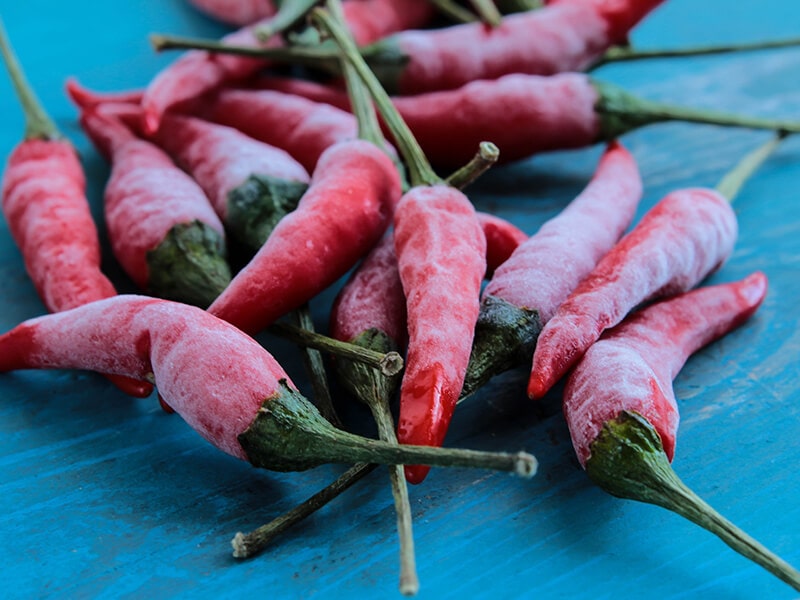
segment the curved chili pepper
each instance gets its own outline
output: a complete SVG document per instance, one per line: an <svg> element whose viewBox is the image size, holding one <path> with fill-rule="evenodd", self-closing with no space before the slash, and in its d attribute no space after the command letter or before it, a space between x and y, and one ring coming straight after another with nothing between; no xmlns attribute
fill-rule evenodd
<svg viewBox="0 0 800 600"><path fill-rule="evenodd" d="M598 339L603 331L621 322L627 313L643 302L683 292L695 286L705 277L720 267L732 252L738 231L737 219L730 203L747 177L762 163L781 140L780 135L743 159L731 173L735 180L726 178L718 189L694 188L675 191L667 195L648 211L634 229L607 253L592 271L559 307L555 314L543 328L536 344L527 394L532 398L540 398L579 360L581 355Z"/></svg>
<svg viewBox="0 0 800 600"><path fill-rule="evenodd" d="M167 403L200 435L220 450L262 468L280 471L304 470L328 462L373 462L391 464L419 459L436 465L505 469L530 477L536 469L533 456L394 446L341 431L329 424L297 390L279 364L259 343L234 327L197 307L156 298L125 295L100 300L66 311L28 320L0 336L0 370L70 368L117 374L153 382Z"/></svg>
<svg viewBox="0 0 800 600"><path fill-rule="evenodd" d="M199 51L190 51L159 73L147 87L142 102L145 113L145 129L150 132L158 130L161 117L170 108L193 101L223 85L241 81L254 74L268 63L263 59ZM345 18L352 33L359 44L367 44L395 31L426 24L433 12L424 0L364 0L348 3L345 9ZM261 42L258 30L270 27L272 17L268 18L223 37L222 42L226 44L255 48L280 46L279 36L273 36L266 42Z"/></svg>
<svg viewBox="0 0 800 600"><path fill-rule="evenodd" d="M511 222L489 213L477 211L476 215L486 240L486 278L491 278L496 269L506 261L520 245L528 239L528 235Z"/></svg>
<svg viewBox="0 0 800 600"><path fill-rule="evenodd" d="M200 185L229 233L254 252L260 247L280 218L295 208L310 179L306 170L285 151L254 139L235 129L192 117L168 113L163 118L159 131L147 137L163 150ZM100 97L70 81L66 88L75 102L83 108L103 104L105 114L109 114L109 105L104 103ZM121 119L131 128L141 129L141 109L137 106L123 104L113 106L114 116Z"/></svg>
<svg viewBox="0 0 800 600"><path fill-rule="evenodd" d="M82 125L98 149L113 165L105 190L105 215L113 253L126 272L139 287L162 297L207 306L224 288L230 280L230 270L225 260L225 236L222 224L199 186L173 163L165 153L149 142L138 138L119 121L96 110L83 111L80 119Z"/></svg>
<svg viewBox="0 0 800 600"><path fill-rule="evenodd" d="M536 233L519 245L510 257L499 267L483 292L470 362L462 392L462 398L474 392L496 374L531 361L538 334L584 277L592 271L600 260L617 242L633 219L642 194L642 181L634 158L620 143L611 143L601 158L590 183L562 212L542 225Z"/></svg>
<svg viewBox="0 0 800 600"><path fill-rule="evenodd" d="M26 127L24 140L16 146L9 158L2 179L2 208L12 236L22 254L26 269L42 302L49 312L59 312L96 300L117 295L114 286L100 269L101 254L98 236L85 192L86 184L84 173L74 147L62 135L43 108L27 81L9 43L4 30L0 24L0 50L25 113ZM123 392L135 397L148 397L153 391L149 383L112 376L110 380Z"/></svg>
<svg viewBox="0 0 800 600"><path fill-rule="evenodd" d="M190 4L205 14L221 22L232 25L241 26L249 25L263 19L270 17L276 13L277 9L274 0L189 0Z"/></svg>
<svg viewBox="0 0 800 600"><path fill-rule="evenodd" d="M671 467L679 418L672 381L692 353L740 325L754 313L765 297L768 283L763 273L757 272L741 281L698 289L650 306L628 317L618 326L608 331L589 348L568 378L564 396L564 412L578 459L591 479L606 491L616 496L652 503L673 511L715 534L733 549L761 566L794 588L800 591L800 572L728 521L683 484Z"/></svg>

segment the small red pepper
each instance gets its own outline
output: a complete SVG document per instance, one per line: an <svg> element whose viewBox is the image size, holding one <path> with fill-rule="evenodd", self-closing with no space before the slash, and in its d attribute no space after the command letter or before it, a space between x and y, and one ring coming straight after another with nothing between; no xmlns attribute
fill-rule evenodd
<svg viewBox="0 0 800 600"><path fill-rule="evenodd" d="M642 181L634 158L620 143L612 143L606 149L589 184L563 211L542 225L538 231L520 245L498 269L483 291L480 311L462 398L474 392L496 374L523 364L530 363L541 328L550 320L558 308L620 238L633 219L642 195Z"/></svg>
<svg viewBox="0 0 800 600"><path fill-rule="evenodd" d="M225 260L225 235L223 226L202 190L192 179L176 166L166 154L151 143L138 138L119 121L112 116L102 114L102 106L82 113L80 122L100 152L112 161L112 170L105 189L105 215L113 253L126 272L139 287L162 297L207 306L230 281L230 270Z"/></svg>
<svg viewBox="0 0 800 600"><path fill-rule="evenodd" d="M47 311L57 312L117 294L114 286L100 270L101 254L98 236L85 192L86 184L83 170L74 147L57 129L27 82L4 31L0 25L0 49L23 108L26 120L25 139L14 150L8 160L2 182L2 207L10 232L22 254L26 269ZM151 395L152 387L149 383L112 376L111 381L124 392L135 397L145 397Z"/></svg>
<svg viewBox="0 0 800 600"><path fill-rule="evenodd" d="M733 549L766 569L796 590L800 590L800 572L720 515L682 482L671 467L679 418L672 381L692 353L743 323L756 311L766 295L767 281L763 273L757 272L741 281L698 289L652 305L629 316L619 325L609 330L589 348L568 378L564 394L564 412L578 459L591 479L606 491L616 496L652 503L673 511L715 534Z"/></svg>
<svg viewBox="0 0 800 600"><path fill-rule="evenodd" d="M709 274L719 268L732 252L738 231L737 219L730 203L745 180L781 141L779 136L743 159L717 189L695 188L676 191L667 195L648 211L634 229L609 251L591 272L559 307L555 314L544 327L537 341L527 392L531 398L540 398L579 360L581 355L598 339L603 331L621 322L627 313L643 302L683 292L693 287Z"/></svg>
<svg viewBox="0 0 800 600"><path fill-rule="evenodd" d="M410 461L425 461L432 465L473 467L508 470L530 477L537 466L532 456L522 453L516 455L457 450L395 446L337 430L298 392L283 369L263 347L241 331L201 309L187 304L140 296L122 295L86 304L73 309L27 321L0 336L0 372L24 369L82 369L146 380L156 385L161 396L192 428L218 449L262 468L280 471L304 470L328 462L371 462L394 464Z"/></svg>

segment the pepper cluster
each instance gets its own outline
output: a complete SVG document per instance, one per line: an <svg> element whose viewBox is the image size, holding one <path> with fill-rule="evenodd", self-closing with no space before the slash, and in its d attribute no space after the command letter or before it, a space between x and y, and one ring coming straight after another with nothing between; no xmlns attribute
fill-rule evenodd
<svg viewBox="0 0 800 600"><path fill-rule="evenodd" d="M715 512L681 483L671 468L679 419L672 382L690 355L741 324L755 312L767 294L767 277L759 271L738 282L696 287L729 260L739 231L731 202L751 174L800 123L656 104L589 77L584 71L610 61L635 57L623 47L631 30L664 0L560 0L541 7L507 1L503 17L477 1L492 23L441 24L441 17L476 19L465 7L421 0L329 0L322 9L307 1L227 3L203 1L196 6L243 28L217 42L153 37L158 47L192 48L139 91L96 93L71 80L66 86L85 132L112 167L104 192L104 213L114 257L142 294L119 295L100 269L100 251L77 155L40 107L2 33L3 54L26 113L28 130L3 171L2 208L42 302L52 314L28 320L0 336L0 372L36 368L81 368L104 374L129 395L147 397L155 387L164 410L175 412L216 448L256 466L279 471L302 470L327 462L360 463L293 517L311 511L365 475L371 463L389 464L402 546L400 590L412 595L417 589L407 483L420 484L432 466L478 467L534 475L537 461L527 453L483 452L442 448L453 413L495 375L515 367L531 369L526 394L533 400L559 394L578 460L592 480L614 495L662 505L699 524L797 590L800 573ZM772 130L776 136L743 159L715 189L693 188L670 192L632 227L644 188L634 156L617 138L636 128L668 119ZM496 216L476 211L463 189L497 160L508 162L547 151L588 146L608 142L590 183L564 210L530 235ZM346 391L372 408L381 440L344 432L328 399L311 405L255 335L270 328L326 353ZM286 324L286 317L302 318L309 302L347 275L330 312L329 337ZM235 556L252 556L278 531L270 526L234 540ZM287 61L304 65L303 78L278 77L269 68ZM388 403L399 396L397 426ZM313 372L325 397L326 373Z"/></svg>

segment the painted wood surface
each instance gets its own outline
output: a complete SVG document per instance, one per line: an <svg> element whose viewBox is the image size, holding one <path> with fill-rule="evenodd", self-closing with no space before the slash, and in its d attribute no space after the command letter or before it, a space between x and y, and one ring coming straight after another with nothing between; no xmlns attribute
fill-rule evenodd
<svg viewBox="0 0 800 600"><path fill-rule="evenodd" d="M276 516L333 479L345 467L331 466L300 474L276 475L256 470L211 448L178 418L161 412L155 397L132 401L94 373L56 371L0 375L0 573L6 598L222 598L264 594L280 598L385 598L397 593L397 547L388 478L381 469L252 560L239 562L231 556L229 538ZM659 508L613 498L596 489L577 465L555 393L538 405L524 398L526 372L520 369L497 378L456 414L447 445L485 449L529 450L540 460L540 473L530 481L481 472L434 470L424 483L411 489L422 598L794 598L797 594L704 531ZM735 200L742 233L733 257L710 281L730 281L760 268L770 277L770 293L763 307L747 325L693 357L675 382L682 420L674 468L691 487L729 518L795 565L800 565L800 476L798 472L800 420L798 301L800 294L800 140L789 138ZM101 194L109 170L81 133L62 86L68 75L100 90L142 86L176 55L154 55L145 36L154 31L217 37L227 31L179 0L133 0L126 2L0 1L0 14L32 83L49 111L81 152L89 182L89 193L107 253L106 270L124 291L134 289L110 257L102 223ZM800 49L757 53L607 66L594 73L651 99L800 120ZM646 192L641 212L677 186L714 185L724 171L769 134L671 123L650 127L623 138L641 165ZM800 4L791 0L667 1L631 36L635 46L652 47L759 40L800 34ZM510 219L530 234L566 204L589 180L601 147L537 157L493 170L470 190L475 206ZM4 221L0 225L0 332L43 312ZM6 76L0 76L0 154L4 161L23 132L22 118ZM267 335L258 338L285 364L293 378L307 388L297 351L290 345ZM367 413L340 400L340 407L351 426L369 433ZM334 288L312 303L319 327L324 328Z"/></svg>

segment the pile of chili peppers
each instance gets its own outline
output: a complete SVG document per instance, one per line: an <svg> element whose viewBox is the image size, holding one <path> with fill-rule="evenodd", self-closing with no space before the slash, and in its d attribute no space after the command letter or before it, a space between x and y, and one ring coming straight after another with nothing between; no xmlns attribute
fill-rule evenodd
<svg viewBox="0 0 800 600"><path fill-rule="evenodd" d="M156 387L158 401L224 453L279 472L306 469L331 461L356 465L281 520L234 538L234 556L252 557L289 526L367 475L373 463L390 464L402 548L400 591L412 596L418 589L406 482L421 485L431 465L477 467L534 475L536 460L528 454L442 449L452 416L495 375L518 367L531 373L520 400L560 399L578 461L593 481L611 494L664 506L718 535L726 544L800 591L799 571L727 521L686 487L671 469L679 418L672 382L690 355L751 318L767 295L767 276L759 271L740 281L708 286L703 281L729 261L740 227L730 202L786 135L800 131L800 123L657 104L591 78L583 72L607 61L637 58L626 44L630 32L665 0L579 0L453 3L422 0L353 0L258 2L195 0L196 8L240 29L217 41L155 36L155 46L189 49L141 90L92 91L73 80L66 85L84 131L111 166L103 208L113 255L140 293L120 295L101 270L100 248L78 156L38 102L2 31L2 52L26 116L27 130L3 170L2 209L33 284L50 314L29 320L0 335L0 372L34 368L73 368L100 372L127 394L146 399ZM638 127L669 120L773 130L775 137L746 156L715 189L676 189L634 222L646 184L622 135ZM574 200L536 231L525 232L497 216L476 211L464 189L496 161L510 162L539 152L588 146L608 141L591 180ZM326 364L348 394L372 407L381 440L344 432L328 399L315 409L256 336L269 329L327 355L309 374L319 395L328 395ZM315 333L303 315L311 301L338 284L327 332ZM280 66L286 61L303 65L287 78ZM388 403L399 398L396 427Z"/></svg>

